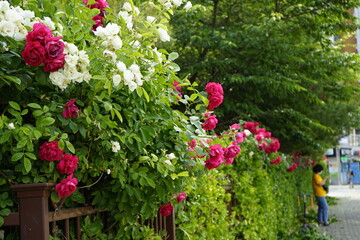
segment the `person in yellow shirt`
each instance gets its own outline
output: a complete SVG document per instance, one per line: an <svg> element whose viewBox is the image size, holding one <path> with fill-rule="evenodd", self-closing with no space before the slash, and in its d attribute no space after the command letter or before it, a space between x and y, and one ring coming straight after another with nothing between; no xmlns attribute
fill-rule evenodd
<svg viewBox="0 0 360 240"><path fill-rule="evenodd" d="M319 164L316 164L313 168L313 175L312 184L314 192L314 194L317 200L318 204L318 211L317 218L320 225L327 226L329 225L328 220L328 205L326 199L326 192L323 187L328 179L328 176L324 177L324 179L320 176L321 172L322 174L323 166Z"/></svg>

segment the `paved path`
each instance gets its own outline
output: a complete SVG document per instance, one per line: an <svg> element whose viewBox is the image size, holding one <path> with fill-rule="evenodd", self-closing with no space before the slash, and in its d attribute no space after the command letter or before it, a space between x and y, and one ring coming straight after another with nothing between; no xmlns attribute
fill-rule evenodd
<svg viewBox="0 0 360 240"><path fill-rule="evenodd" d="M353 189L350 189L348 185L331 185L328 195L339 199L338 204L334 206L329 206L329 218L334 217L339 221L334 223L333 223L326 227L321 227L322 230L326 232L330 235L336 240L360 240L360 185L355 185Z"/></svg>

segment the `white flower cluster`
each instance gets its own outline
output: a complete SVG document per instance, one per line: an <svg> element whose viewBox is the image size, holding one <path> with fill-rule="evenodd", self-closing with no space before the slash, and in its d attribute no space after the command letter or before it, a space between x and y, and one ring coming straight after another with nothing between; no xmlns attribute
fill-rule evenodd
<svg viewBox="0 0 360 240"><path fill-rule="evenodd" d="M66 54L65 59L65 63L64 67L56 72L51 72L49 77L52 83L58 87L63 90L67 88L70 83L80 83L84 81L88 83L91 78L88 68L90 64L89 58L85 51L79 51L77 47L73 44L65 42L65 48L64 53Z"/></svg>
<svg viewBox="0 0 360 240"><path fill-rule="evenodd" d="M106 48L103 52L103 55L113 62L116 62L117 57L115 51L121 48L123 44L121 39L118 34L119 34L120 30L120 26L114 23L108 23L105 28L100 26L101 27L97 27L96 31L94 31L94 34L98 37L104 40L101 45L101 46Z"/></svg>
<svg viewBox="0 0 360 240"><path fill-rule="evenodd" d="M178 7L182 5L183 4L183 0L158 0L163 3L166 8L169 9L173 7L173 6ZM187 1L184 7L184 8L187 12L192 6L192 3L189 1Z"/></svg>
<svg viewBox="0 0 360 240"><path fill-rule="evenodd" d="M140 67L136 64L132 64L128 69L126 66L123 62L118 61L116 64L117 68L121 73L123 76L125 86L126 85L129 87L130 91L134 91L138 86L142 86L143 82L142 77L143 77L140 71ZM120 74L115 74L113 77L113 83L115 87L118 86L121 81L122 78L121 78Z"/></svg>
<svg viewBox="0 0 360 240"><path fill-rule="evenodd" d="M125 2L122 8L123 9L126 11L119 11L118 16L122 18L125 22L128 29L131 30L133 29L133 15L136 16L138 16L140 12L139 10L136 6L132 6L129 2Z"/></svg>
<svg viewBox="0 0 360 240"><path fill-rule="evenodd" d="M0 0L0 35L13 38L14 40L19 41L25 40L26 36L28 32L25 26L32 27L36 23L42 23L52 30L55 30L55 25L50 18L46 17L43 20L39 18L35 17L34 12L28 10L24 10L20 7L16 7L10 6L9 2Z"/></svg>

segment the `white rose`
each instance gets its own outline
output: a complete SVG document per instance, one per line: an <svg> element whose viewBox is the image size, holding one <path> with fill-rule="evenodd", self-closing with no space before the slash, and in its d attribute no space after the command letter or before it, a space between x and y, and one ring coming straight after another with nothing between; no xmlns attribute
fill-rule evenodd
<svg viewBox="0 0 360 240"><path fill-rule="evenodd" d="M55 25L53 21L48 17L44 17L44 20L42 20L42 23L48 27L49 29L53 30L55 29Z"/></svg>
<svg viewBox="0 0 360 240"><path fill-rule="evenodd" d="M110 61L115 62L117 58L116 54L112 51L108 50L104 50L103 53L104 56L110 60Z"/></svg>
<svg viewBox="0 0 360 240"><path fill-rule="evenodd" d="M165 160L164 163L166 163L168 165L172 165L172 162L169 160Z"/></svg>
<svg viewBox="0 0 360 240"><path fill-rule="evenodd" d="M134 11L133 12L135 16L137 16L141 13L140 12L138 7L134 7Z"/></svg>
<svg viewBox="0 0 360 240"><path fill-rule="evenodd" d="M247 136L251 135L252 133L247 129L245 129L244 132L246 135Z"/></svg>
<svg viewBox="0 0 360 240"><path fill-rule="evenodd" d="M159 28L157 29L159 34L160 40L164 42L166 41L170 41L170 37L167 32L167 31L162 28Z"/></svg>
<svg viewBox="0 0 360 240"><path fill-rule="evenodd" d="M90 62L89 60L89 56L87 55L85 51L81 50L83 51L79 51L79 59L85 66L89 66Z"/></svg>
<svg viewBox="0 0 360 240"><path fill-rule="evenodd" d="M110 34L109 30L103 27L99 26L100 27L97 27L96 31L93 31L96 36L101 38L104 39L108 36L110 35Z"/></svg>
<svg viewBox="0 0 360 240"><path fill-rule="evenodd" d="M123 74L124 80L127 85L134 79L134 73L133 75L132 71L128 70L125 70Z"/></svg>
<svg viewBox="0 0 360 240"><path fill-rule="evenodd" d="M111 174L111 170L109 169L107 169L106 172L109 176Z"/></svg>
<svg viewBox="0 0 360 240"><path fill-rule="evenodd" d="M129 67L129 71L130 69L134 74L140 72L140 69L138 65L137 64L133 64Z"/></svg>
<svg viewBox="0 0 360 240"><path fill-rule="evenodd" d="M17 41L22 41L26 39L26 36L28 33L27 29L22 25L21 24L17 24L17 28L18 32L17 30L14 35L14 39Z"/></svg>
<svg viewBox="0 0 360 240"><path fill-rule="evenodd" d="M61 71L57 71L55 72L51 72L49 76L50 79L53 84L57 86L62 90L66 89L69 83L68 79L67 78Z"/></svg>
<svg viewBox="0 0 360 240"><path fill-rule="evenodd" d="M0 40L0 53L2 53L8 51L9 49L6 42L1 42Z"/></svg>
<svg viewBox="0 0 360 240"><path fill-rule="evenodd" d="M123 5L122 9L127 10L125 11L131 12L132 10L131 4L129 2L125 2Z"/></svg>
<svg viewBox="0 0 360 240"><path fill-rule="evenodd" d="M182 0L172 0L173 4L177 7L178 7L182 4Z"/></svg>
<svg viewBox="0 0 360 240"><path fill-rule="evenodd" d="M9 123L8 125L8 129L11 130L15 129L14 123Z"/></svg>
<svg viewBox="0 0 360 240"><path fill-rule="evenodd" d="M148 22L153 23L156 18L152 16L147 16L146 19Z"/></svg>
<svg viewBox="0 0 360 240"><path fill-rule="evenodd" d="M117 152L120 150L120 146L119 142L115 141L111 141L112 147L112 151L116 153Z"/></svg>
<svg viewBox="0 0 360 240"><path fill-rule="evenodd" d="M192 9L192 4L189 0L184 7L184 8L187 12L191 7Z"/></svg>
<svg viewBox="0 0 360 240"><path fill-rule="evenodd" d="M105 29L108 31L109 35L115 35L119 33L120 31L120 26L114 23L111 23L107 24Z"/></svg>
<svg viewBox="0 0 360 240"><path fill-rule="evenodd" d="M143 80L139 78L136 78L136 83L138 86L142 86L143 84Z"/></svg>
<svg viewBox="0 0 360 240"><path fill-rule="evenodd" d="M176 157L174 153L171 153L167 155L168 159L171 159L169 160L174 159L176 158Z"/></svg>
<svg viewBox="0 0 360 240"><path fill-rule="evenodd" d="M168 9L169 9L173 6L172 5L170 1L168 2L167 2L163 5Z"/></svg>
<svg viewBox="0 0 360 240"><path fill-rule="evenodd" d="M65 62L69 65L73 67L75 67L78 62L79 58L79 56L77 55L66 55L65 58Z"/></svg>
<svg viewBox="0 0 360 240"><path fill-rule="evenodd" d="M116 87L120 84L121 80L121 76L118 74L117 74L113 76L113 85Z"/></svg>
<svg viewBox="0 0 360 240"><path fill-rule="evenodd" d="M123 62L119 61L116 63L116 65L119 71L123 72L126 71L126 66Z"/></svg>
<svg viewBox="0 0 360 240"><path fill-rule="evenodd" d="M0 1L0 12L6 13L5 12L10 9L10 5L8 1Z"/></svg>
<svg viewBox="0 0 360 240"><path fill-rule="evenodd" d="M130 90L132 92L138 87L136 83L132 81L131 82L130 81L128 85Z"/></svg>
<svg viewBox="0 0 360 240"><path fill-rule="evenodd" d="M131 16L127 13L129 12L123 11L119 11L118 16L122 18L123 18L126 22L128 18L129 19Z"/></svg>
<svg viewBox="0 0 360 240"><path fill-rule="evenodd" d="M133 26L133 25L132 21L128 21L126 25L129 30L132 30Z"/></svg>
<svg viewBox="0 0 360 240"><path fill-rule="evenodd" d="M85 72L83 75L83 78L85 82L89 82L92 76L91 75L89 72Z"/></svg>
<svg viewBox="0 0 360 240"><path fill-rule="evenodd" d="M1 22L0 23L0 35L8 37L14 37L15 32L19 31L18 30L17 27L13 22L7 21L3 21Z"/></svg>
<svg viewBox="0 0 360 240"><path fill-rule="evenodd" d="M120 49L122 46L122 41L119 36L109 36L107 40L109 45L110 45L116 50Z"/></svg>
<svg viewBox="0 0 360 240"><path fill-rule="evenodd" d="M76 54L78 53L78 49L76 45L74 44L65 42L65 51L63 52L70 54Z"/></svg>
<svg viewBox="0 0 360 240"><path fill-rule="evenodd" d="M17 9L10 9L5 12L5 19L12 22L19 22L23 20L23 17L15 10Z"/></svg>
<svg viewBox="0 0 360 240"><path fill-rule="evenodd" d="M156 55L159 63L161 63L163 59L162 58L162 53L158 52L156 47L154 50L154 52Z"/></svg>
<svg viewBox="0 0 360 240"><path fill-rule="evenodd" d="M137 40L135 40L131 42L130 45L134 48L138 48L140 46L140 42Z"/></svg>

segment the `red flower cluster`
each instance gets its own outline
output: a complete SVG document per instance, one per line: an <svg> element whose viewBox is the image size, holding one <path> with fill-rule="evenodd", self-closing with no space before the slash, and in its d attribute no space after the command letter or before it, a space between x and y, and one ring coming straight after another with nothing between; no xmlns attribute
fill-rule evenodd
<svg viewBox="0 0 360 240"><path fill-rule="evenodd" d="M274 159L276 160L272 160L271 159L270 164L272 164L276 165L280 163L281 161L282 160L280 156L279 156Z"/></svg>
<svg viewBox="0 0 360 240"><path fill-rule="evenodd" d="M251 133L256 134L257 132L257 131L256 127L260 125L259 124L258 122L246 122L243 126L243 128L249 130Z"/></svg>
<svg viewBox="0 0 360 240"><path fill-rule="evenodd" d="M292 166L287 169L288 172L292 172L293 171L298 167L298 163L294 163Z"/></svg>
<svg viewBox="0 0 360 240"><path fill-rule="evenodd" d="M159 214L162 216L168 216L172 213L173 209L173 207L170 202L168 203L167 204L160 207L159 210Z"/></svg>
<svg viewBox="0 0 360 240"><path fill-rule="evenodd" d="M241 150L239 146L235 145L232 145L228 147L223 149L224 151L225 164L232 164L234 160L235 157L239 154Z"/></svg>
<svg viewBox="0 0 360 240"><path fill-rule="evenodd" d="M102 27L103 27L103 23L102 22L103 18L105 18L105 11L104 9L109 7L109 4L104 0L94 0L97 2L88 6L88 0L83 0L83 2L87 5L85 6L91 9L96 8L100 10L100 13L92 18L92 19L95 23L93 26L92 30L95 31L96 31L97 27L101 26Z"/></svg>
<svg viewBox="0 0 360 240"><path fill-rule="evenodd" d="M76 185L78 184L77 179L72 177L75 170L78 164L78 157L72 155L67 153L63 155L64 150L60 150L58 146L58 141L53 141L51 142L47 142L43 143L40 147L39 155L40 159L48 161L55 161L60 160L56 167L61 174L70 174L68 178L63 180L58 184L56 185L55 189L59 197L65 197L71 195L76 189Z"/></svg>
<svg viewBox="0 0 360 240"><path fill-rule="evenodd" d="M264 148L264 152L267 153L276 153L280 148L280 143L278 139L274 137L269 138L273 141L270 144Z"/></svg>
<svg viewBox="0 0 360 240"><path fill-rule="evenodd" d="M65 108L62 114L64 118L68 118L77 117L79 109L78 108L75 104L76 100L76 99L73 98L71 99L65 104Z"/></svg>
<svg viewBox="0 0 360 240"><path fill-rule="evenodd" d="M205 121L202 125L203 129L206 130L211 130L215 129L218 122L217 118L216 120L216 115L214 115L210 116L210 113L206 113L205 116L206 116L206 120Z"/></svg>
<svg viewBox="0 0 360 240"><path fill-rule="evenodd" d="M215 144L217 145L211 145L210 148L209 152L208 152L210 156L205 162L205 168L211 170L211 169L219 167L224 160L224 153L221 145L219 144Z"/></svg>
<svg viewBox="0 0 360 240"><path fill-rule="evenodd" d="M39 23L35 23L33 27L33 31L29 31L26 37L26 43L25 48L22 52L22 56L25 62L26 63L31 66L38 66L44 64L43 70L46 72L54 72L63 67L65 62L65 58L64 49L65 45L61 40L60 42L61 37L54 37L50 29L43 24Z"/></svg>
<svg viewBox="0 0 360 240"><path fill-rule="evenodd" d="M211 82L206 85L206 91L208 95L209 104L208 105L206 109L211 111L220 106L223 101L224 98L223 95L224 94L223 89L221 84L213 82Z"/></svg>

